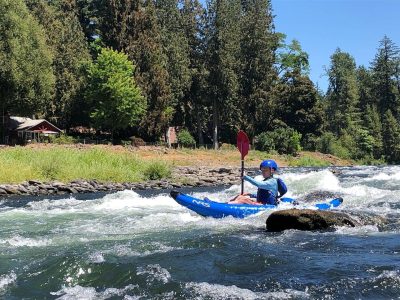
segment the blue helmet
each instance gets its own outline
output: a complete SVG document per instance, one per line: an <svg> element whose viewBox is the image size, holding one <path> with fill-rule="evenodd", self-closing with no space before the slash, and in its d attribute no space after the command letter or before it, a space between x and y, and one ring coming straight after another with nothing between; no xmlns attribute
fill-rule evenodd
<svg viewBox="0 0 400 300"><path fill-rule="evenodd" d="M262 161L260 165L260 169L262 168L266 168L268 167L274 169L276 171L278 170L278 166L277 163L273 160L265 160L263 161Z"/></svg>

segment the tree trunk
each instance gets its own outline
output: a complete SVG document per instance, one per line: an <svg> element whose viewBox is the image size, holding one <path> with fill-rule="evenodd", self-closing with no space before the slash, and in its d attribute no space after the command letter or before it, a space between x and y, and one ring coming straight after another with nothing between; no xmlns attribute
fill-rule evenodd
<svg viewBox="0 0 400 300"><path fill-rule="evenodd" d="M196 109L196 113L197 129L199 145L204 145L204 138L203 136L201 123L200 112L197 106Z"/></svg>
<svg viewBox="0 0 400 300"><path fill-rule="evenodd" d="M218 113L217 100L218 99L214 98L213 103L213 146L216 151L219 147L218 146Z"/></svg>

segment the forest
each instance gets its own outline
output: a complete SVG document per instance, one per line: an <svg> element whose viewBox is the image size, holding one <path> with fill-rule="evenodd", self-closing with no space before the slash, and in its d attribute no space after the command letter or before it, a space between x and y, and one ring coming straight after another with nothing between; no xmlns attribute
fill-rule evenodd
<svg viewBox="0 0 400 300"><path fill-rule="evenodd" d="M135 136L149 142L157 142L165 135L168 128L174 126L181 128L180 137L183 144L212 145L216 148L223 143L234 144L238 130L245 130L256 149L292 155L301 150L318 151L367 163L400 163L400 52L398 46L387 35L377 42L375 57L368 66L357 65L352 55L338 48L326 63L327 91L320 90L309 78L309 58L298 40L287 41L284 33L275 31L273 7L270 0L209 0L206 4L193 0L0 0L0 97L2 114L40 118L45 118L68 132L73 126L85 126L100 131L110 132L115 140Z"/></svg>

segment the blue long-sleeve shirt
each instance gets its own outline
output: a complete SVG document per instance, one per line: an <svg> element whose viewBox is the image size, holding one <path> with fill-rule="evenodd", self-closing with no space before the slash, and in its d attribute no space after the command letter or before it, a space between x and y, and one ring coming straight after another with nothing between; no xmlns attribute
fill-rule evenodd
<svg viewBox="0 0 400 300"><path fill-rule="evenodd" d="M243 177L243 179L249 182L253 185L257 187L259 189L270 191L274 198L276 199L276 198L278 194L278 184L276 179L272 177L269 178L263 181L259 181L247 175ZM250 196L254 198L260 198L256 195L251 194L253 195ZM258 201L262 200L261 201L265 199L257 199Z"/></svg>

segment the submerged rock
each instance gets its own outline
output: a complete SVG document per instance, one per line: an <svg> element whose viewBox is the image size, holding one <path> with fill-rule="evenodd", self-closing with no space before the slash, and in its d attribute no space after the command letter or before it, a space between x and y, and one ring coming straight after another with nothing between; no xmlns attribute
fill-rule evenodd
<svg viewBox="0 0 400 300"><path fill-rule="evenodd" d="M290 210L285 210L273 212L266 220L266 228L268 231L277 232L288 229L307 230L324 230L334 226L347 226L354 227L360 225L358 222L346 214L338 212L304 209L288 209Z"/></svg>

